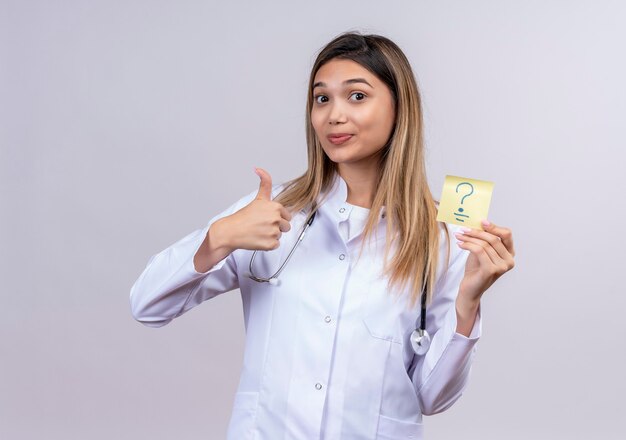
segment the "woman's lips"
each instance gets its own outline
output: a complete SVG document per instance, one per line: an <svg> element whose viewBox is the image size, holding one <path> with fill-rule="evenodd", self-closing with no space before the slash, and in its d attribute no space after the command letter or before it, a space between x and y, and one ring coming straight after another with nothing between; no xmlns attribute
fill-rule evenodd
<svg viewBox="0 0 626 440"><path fill-rule="evenodd" d="M353 135L344 135L336 136L338 135L335 135L331 136L327 136L330 141L330 142L336 145L342 144L349 140L352 136Z"/></svg>

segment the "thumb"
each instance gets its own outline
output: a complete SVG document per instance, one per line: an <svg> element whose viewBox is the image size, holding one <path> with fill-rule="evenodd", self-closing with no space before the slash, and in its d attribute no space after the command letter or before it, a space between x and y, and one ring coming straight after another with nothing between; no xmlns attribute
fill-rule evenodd
<svg viewBox="0 0 626 440"><path fill-rule="evenodd" d="M259 189L256 199L271 200L272 183L271 176L266 171L261 168L255 168L255 173L261 178L260 182Z"/></svg>

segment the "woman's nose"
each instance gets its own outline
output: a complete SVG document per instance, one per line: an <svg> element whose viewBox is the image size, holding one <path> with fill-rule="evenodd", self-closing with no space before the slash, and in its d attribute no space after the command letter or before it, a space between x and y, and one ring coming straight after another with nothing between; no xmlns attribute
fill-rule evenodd
<svg viewBox="0 0 626 440"><path fill-rule="evenodd" d="M342 105L336 103L332 105L330 110L328 119L330 124L342 123L346 122L346 114L344 110Z"/></svg>

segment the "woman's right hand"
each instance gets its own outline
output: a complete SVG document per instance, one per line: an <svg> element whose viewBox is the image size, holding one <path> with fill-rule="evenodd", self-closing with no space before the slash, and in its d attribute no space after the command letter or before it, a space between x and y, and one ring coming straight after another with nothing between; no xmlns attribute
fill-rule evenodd
<svg viewBox="0 0 626 440"><path fill-rule="evenodd" d="M277 249L280 244L279 240L283 232L287 232L291 229L290 222L292 217L288 210L281 204L271 200L272 181L270 174L260 168L256 168L256 173L261 179L257 196L253 201L233 214L219 220L219 233L224 234L223 238L231 250L239 249L258 250L264 251Z"/></svg>
<svg viewBox="0 0 626 440"><path fill-rule="evenodd" d="M246 206L233 214L222 218L214 222L209 229L203 242L194 256L193 262L197 272L204 273L235 250L239 249L258 250L273 250L278 248L280 244L279 240L283 232L288 232L291 228L290 223L291 215L283 205L271 200L271 192L272 188L271 177L264 169L255 168L261 180L259 190L256 198Z"/></svg>

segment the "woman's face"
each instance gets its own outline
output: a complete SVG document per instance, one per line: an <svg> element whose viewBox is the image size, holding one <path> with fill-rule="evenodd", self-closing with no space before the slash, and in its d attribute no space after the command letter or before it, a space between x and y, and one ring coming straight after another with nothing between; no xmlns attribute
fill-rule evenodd
<svg viewBox="0 0 626 440"><path fill-rule="evenodd" d="M354 163L374 159L388 140L391 134L395 118L393 97L388 87L372 73L354 61L342 59L333 59L322 66L316 73L313 84L313 105L311 111L311 122L318 138L327 156L335 163ZM342 137L336 135L347 135Z"/></svg>

